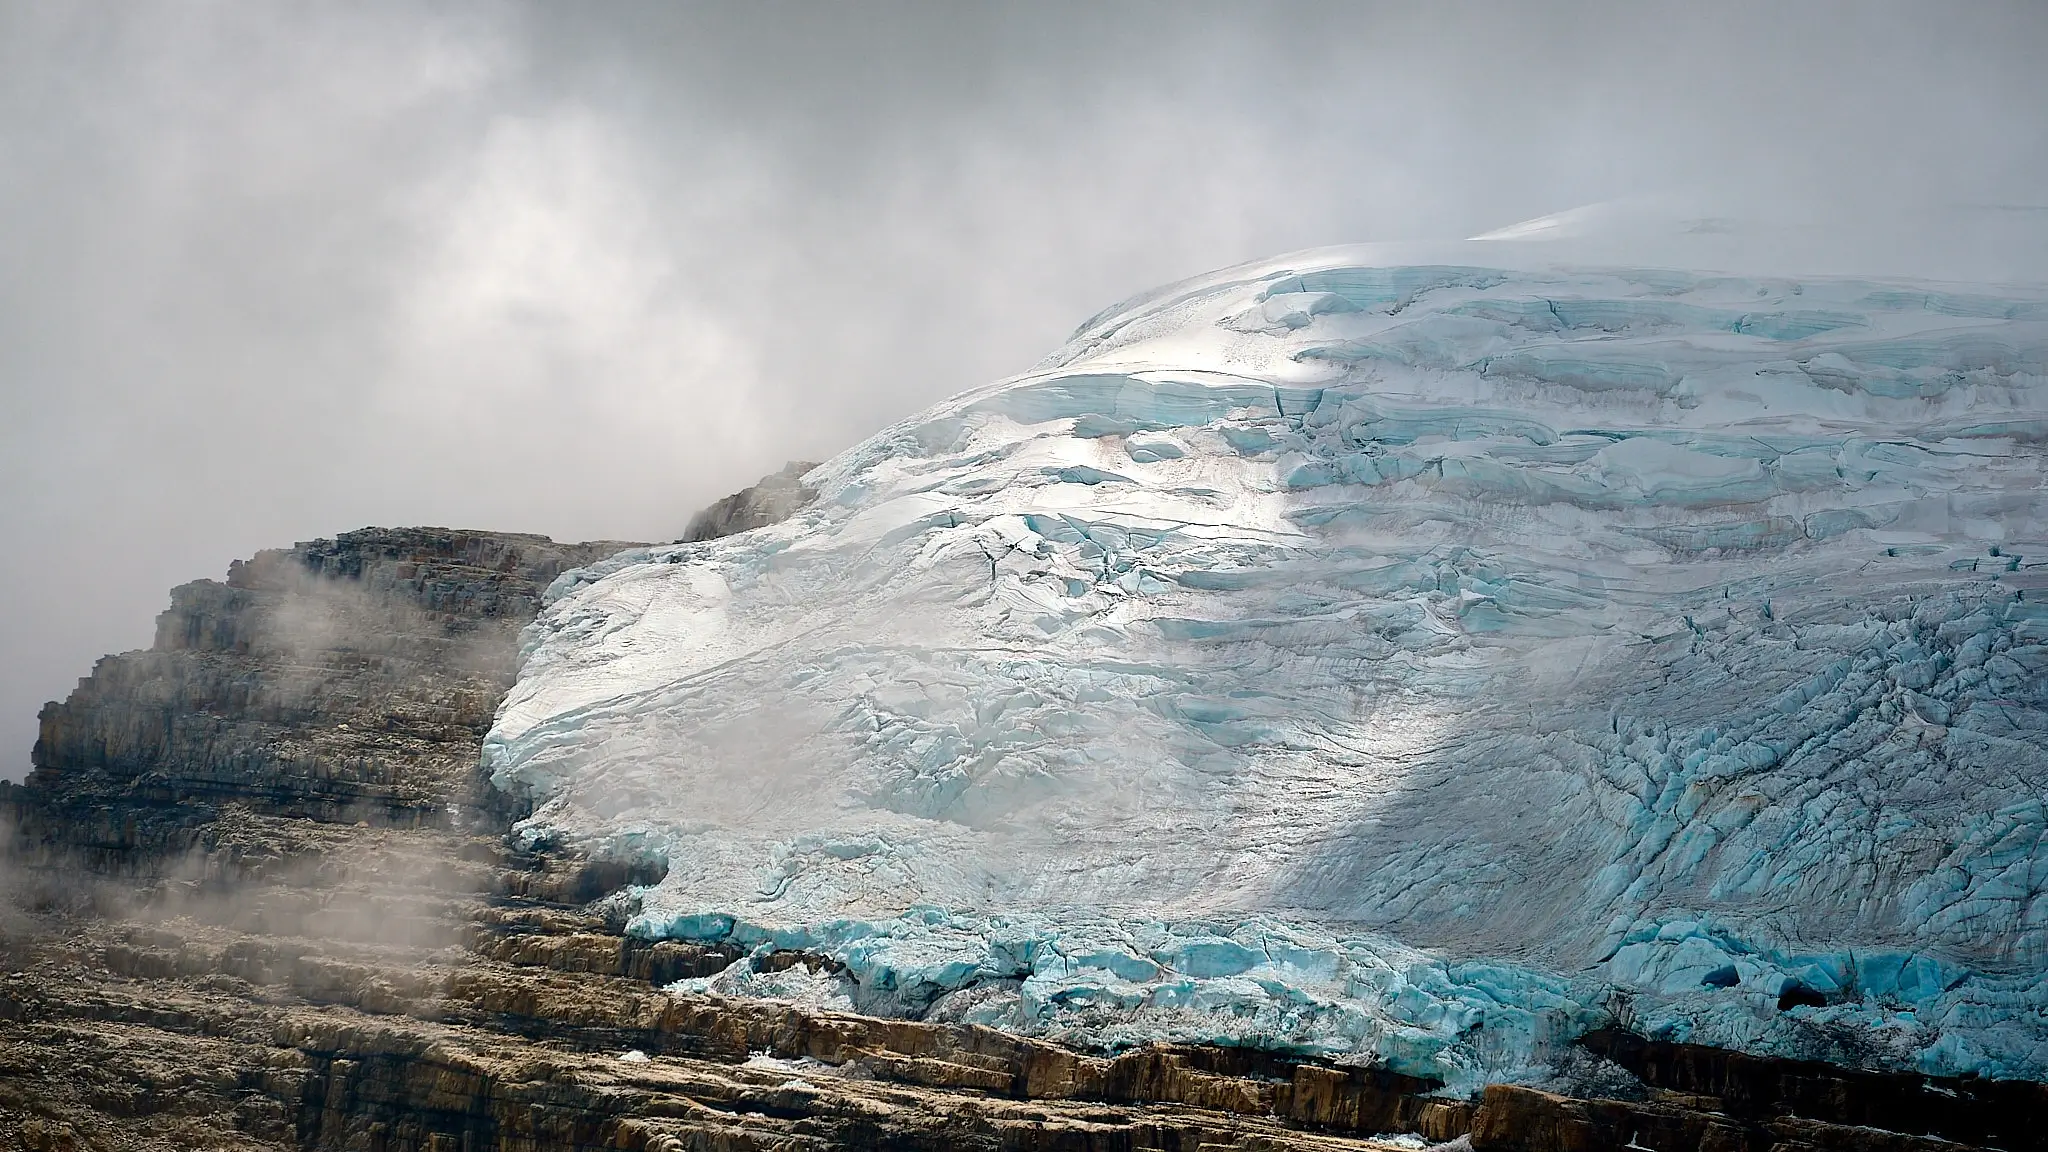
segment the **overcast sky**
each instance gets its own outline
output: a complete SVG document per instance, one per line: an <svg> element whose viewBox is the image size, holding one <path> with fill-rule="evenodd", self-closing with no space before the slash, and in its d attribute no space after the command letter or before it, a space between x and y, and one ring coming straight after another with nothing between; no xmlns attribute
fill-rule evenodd
<svg viewBox="0 0 2048 1152"><path fill-rule="evenodd" d="M169 588L259 549L366 525L439 524L590 538L672 539L695 508L793 457L821 458L948 392L1024 369L1097 308L1157 283L1277 251L1356 240L1457 237L1592 201L1685 188L1857 222L1882 246L1932 202L2024 215L2048 195L2048 4L2021 2L1327 4L571 4L0 3L0 714L0 777L24 773L40 702L63 695L99 653L145 645ZM2048 279L2025 255L2007 275Z"/></svg>

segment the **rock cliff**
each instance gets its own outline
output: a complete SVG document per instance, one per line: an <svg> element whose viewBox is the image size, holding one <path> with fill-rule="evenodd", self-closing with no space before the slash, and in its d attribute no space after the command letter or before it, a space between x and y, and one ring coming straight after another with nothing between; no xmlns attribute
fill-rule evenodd
<svg viewBox="0 0 2048 1152"><path fill-rule="evenodd" d="M200 580L174 589L150 650L105 657L66 701L46 706L21 807L23 848L77 857L102 873L143 872L200 846L228 809L263 819L411 827L454 827L473 823L493 800L477 783L474 748L516 670L517 638L555 574L623 548L615 543L560 545L540 537L415 529L391 531L372 529L262 554L231 566L225 582Z"/></svg>
<svg viewBox="0 0 2048 1152"><path fill-rule="evenodd" d="M754 485L719 500L695 515L689 523L681 540L686 543L720 538L782 521L803 505L815 498L815 491L802 485L802 477L816 466L814 462L792 461L777 472L764 477Z"/></svg>
<svg viewBox="0 0 2048 1152"><path fill-rule="evenodd" d="M742 962L763 969L819 966L821 958L636 939L622 933L642 873L507 839L517 807L478 780L480 742L516 668L519 635L555 575L624 546L472 532L371 529L264 554L174 593L151 650L105 658L67 701L45 709L32 778L0 795L14 835L6 857L9 905L0 921L0 1149L827 1149L1335 1149L1400 1146L1375 1138L1398 1132L1485 1149L1714 1148L2045 1148L2041 1086L1885 1077L1659 1044L1618 1031L1588 1041L1580 1098L1498 1085L1479 1100L1443 1099L1426 1080L1214 1046L1086 1052L967 1025L871 1018L769 1001L669 994L663 986ZM722 527L750 525L745 509L719 514Z"/></svg>

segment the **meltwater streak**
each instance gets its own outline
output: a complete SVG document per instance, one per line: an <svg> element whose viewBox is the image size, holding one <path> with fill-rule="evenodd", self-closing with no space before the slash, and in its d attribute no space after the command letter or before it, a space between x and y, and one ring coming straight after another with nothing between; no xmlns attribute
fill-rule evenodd
<svg viewBox="0 0 2048 1152"><path fill-rule="evenodd" d="M739 965L710 984L1117 1044L1159 1037L1257 1043L1385 1064L1462 1089L1495 1079L1540 1080L1558 1044L1615 1016L1669 1038L1941 1073L2048 1075L2048 530L2042 488L2048 405L2048 290L1556 266L1541 244L1322 249L1185 281L1104 312L1032 373L970 392L890 428L808 474L821 499L785 523L723 540L630 552L559 581L486 748L496 781L542 801L525 832L670 862L635 931L831 953L847 972L808 983Z"/></svg>

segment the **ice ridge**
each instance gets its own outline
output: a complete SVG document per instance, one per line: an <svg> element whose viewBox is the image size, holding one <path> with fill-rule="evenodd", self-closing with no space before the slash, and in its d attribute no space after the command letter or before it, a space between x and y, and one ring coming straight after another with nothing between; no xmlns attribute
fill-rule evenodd
<svg viewBox="0 0 2048 1152"><path fill-rule="evenodd" d="M558 580L485 749L494 780L539 802L523 833L669 861L633 931L831 955L843 973L730 971L704 985L1119 1044L1169 1037L1274 1046L1434 1077L1456 1092L1496 1079L1540 1080L1559 1045L1601 1023L1750 1050L1955 1074L2048 1076L2048 533L2042 497L2048 413L2048 292L2037 289L1417 261L1340 248L1219 272L1105 311L1029 374L971 391L889 428L802 478L820 497L786 522L721 540L631 551Z"/></svg>

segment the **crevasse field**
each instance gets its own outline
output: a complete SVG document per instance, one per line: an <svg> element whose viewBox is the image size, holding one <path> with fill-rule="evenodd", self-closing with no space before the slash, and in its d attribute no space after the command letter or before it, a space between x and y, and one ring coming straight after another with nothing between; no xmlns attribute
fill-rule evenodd
<svg viewBox="0 0 2048 1152"><path fill-rule="evenodd" d="M1611 1020L1673 1039L1932 1072L2048 1076L2048 291L1901 283L1404 262L1390 249L1315 251L1183 282L1101 313L1036 369L906 419L809 474L822 498L786 523L720 541L633 551L558 581L485 750L495 781L540 802L523 834L671 864L632 928L642 934L828 953L844 974L756 974L745 964L683 988L783 996L1119 1045L1161 1037L1255 1044L1385 1065L1465 1090L1490 1080L1542 1080L1561 1043Z"/></svg>

